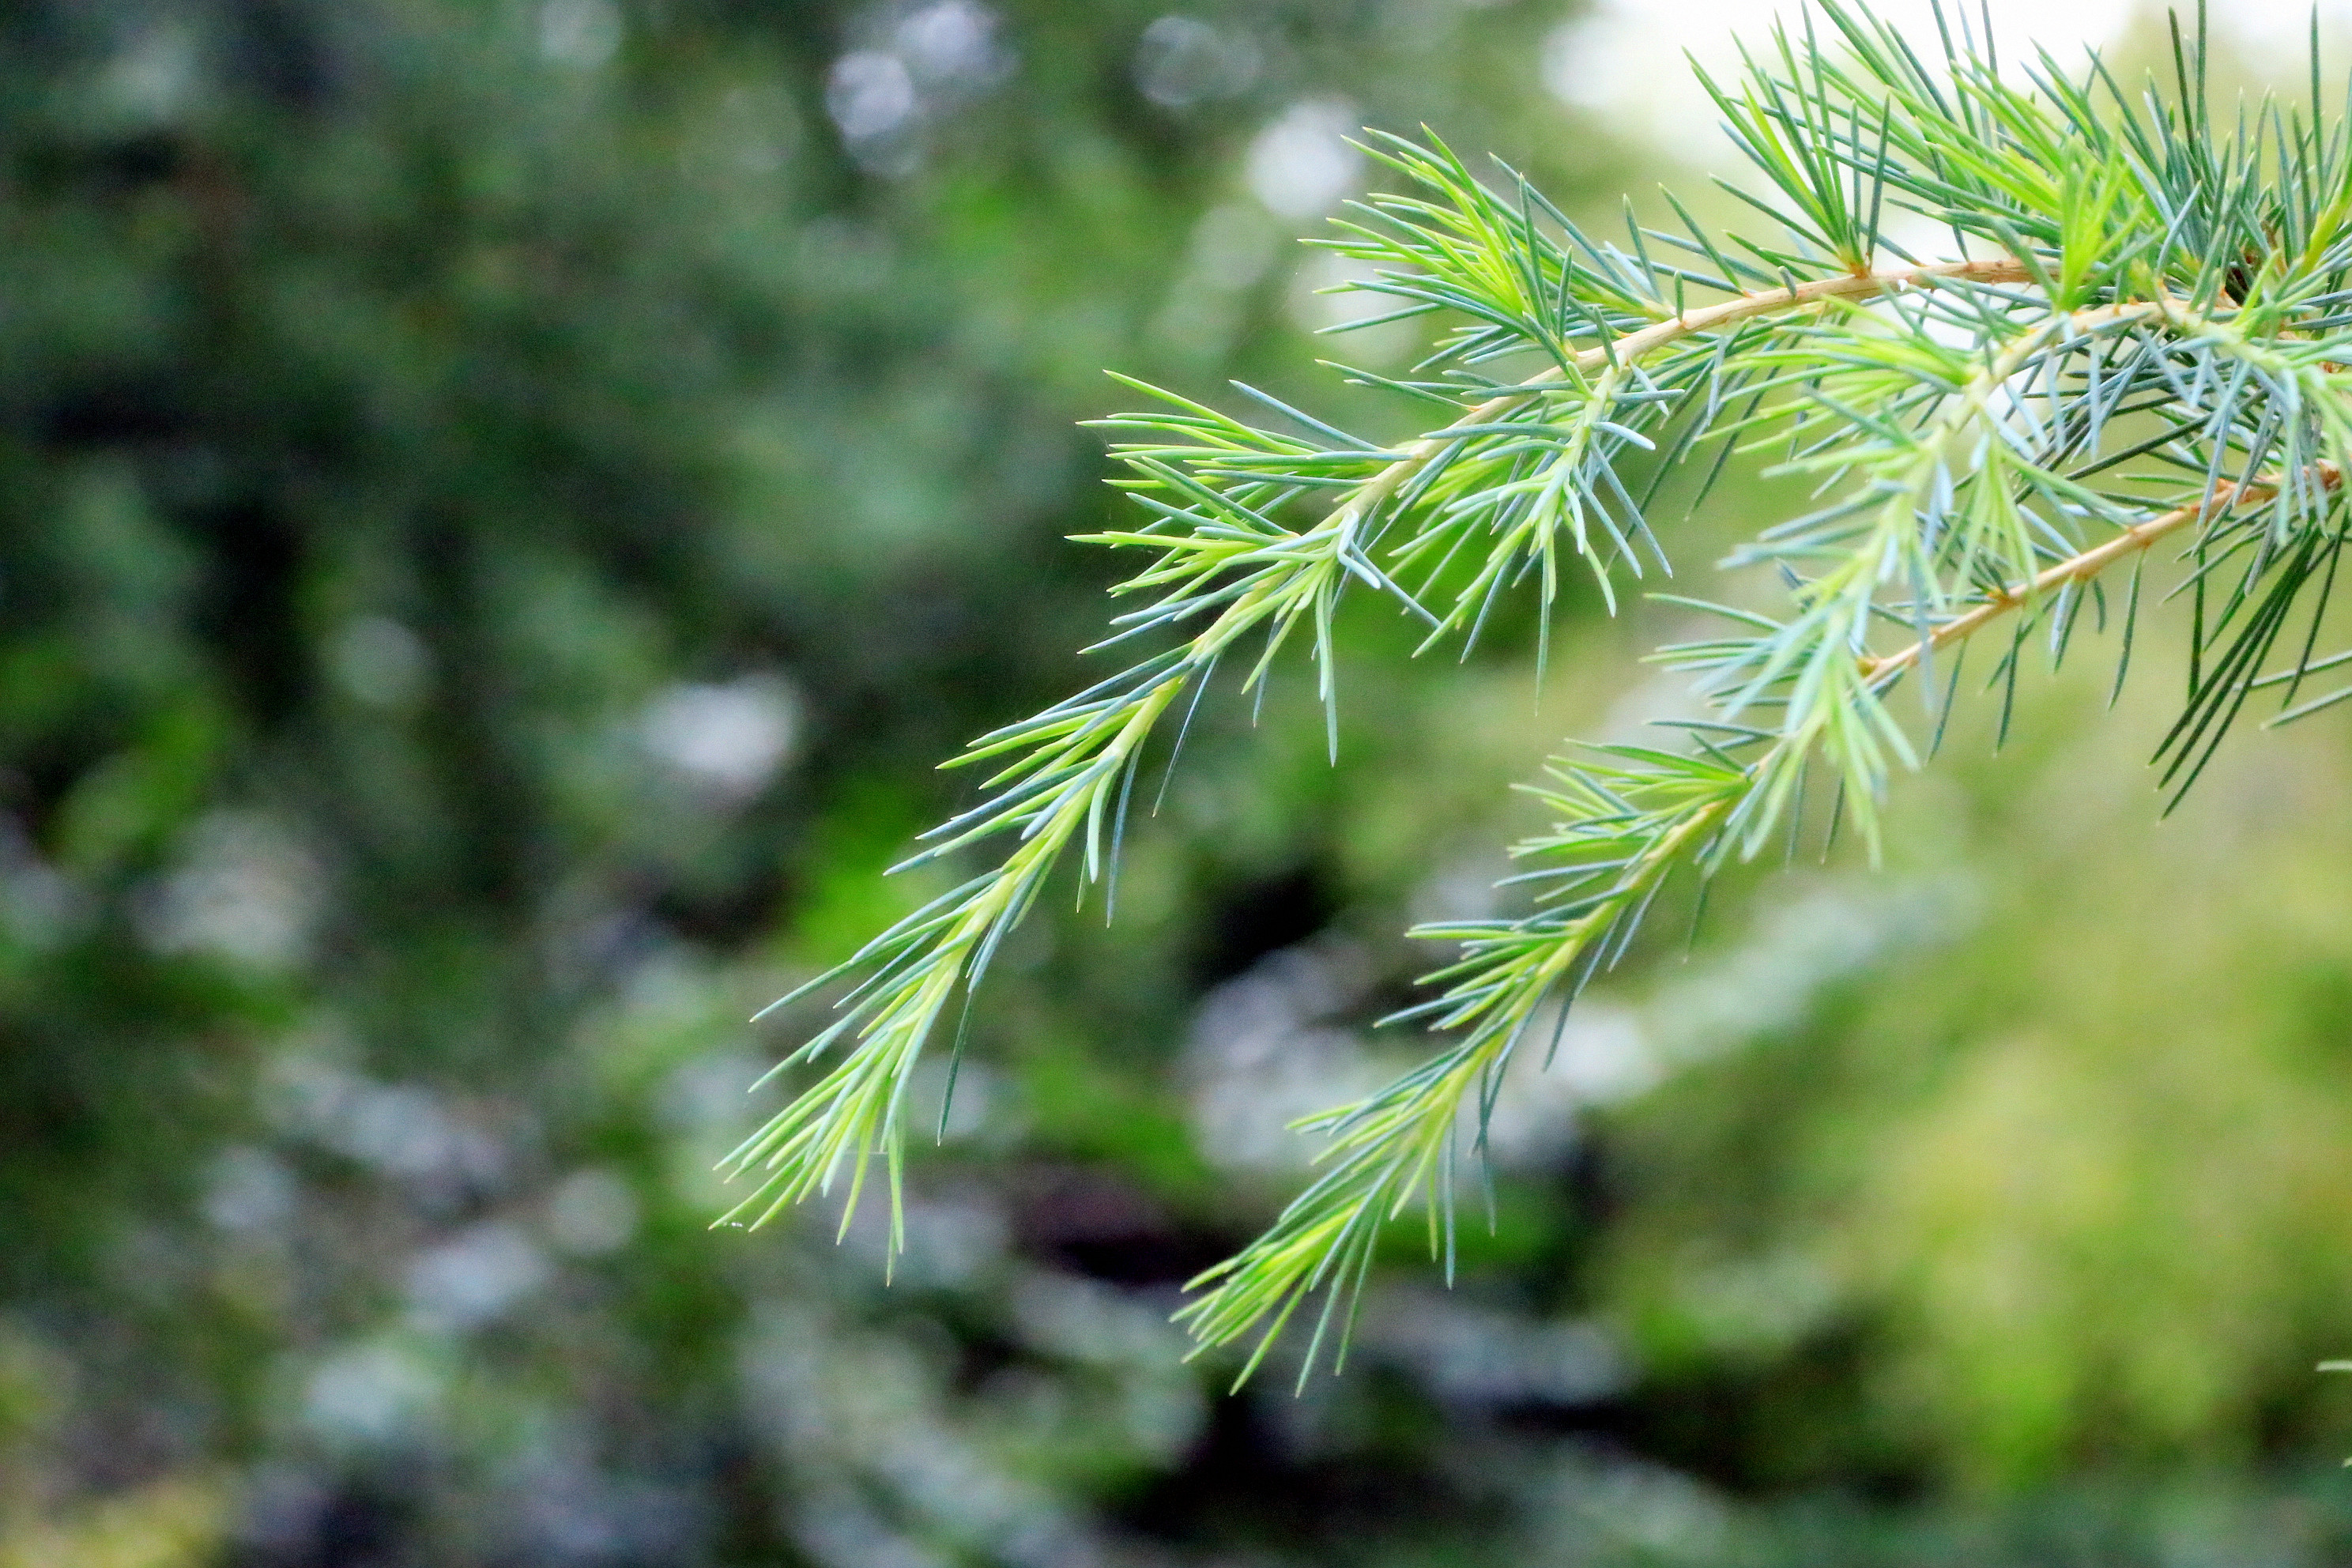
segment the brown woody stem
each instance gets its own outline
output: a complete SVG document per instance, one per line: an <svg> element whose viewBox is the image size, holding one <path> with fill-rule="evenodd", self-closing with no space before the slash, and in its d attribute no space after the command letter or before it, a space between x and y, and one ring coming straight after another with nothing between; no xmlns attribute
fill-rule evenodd
<svg viewBox="0 0 2352 1568"><path fill-rule="evenodd" d="M2002 615L2070 582L2087 582L2116 562L2147 548L2165 536L2232 509L2270 500L2277 494L2278 479L2265 479L2244 484L2221 483L2202 501L2176 509L2143 521L2093 548L2053 564L2025 584L2004 589L1970 610L1937 627L1927 637L1893 654L1862 660L1864 678L1875 684L1890 680L1936 650L1963 639ZM2335 463L2323 461L2314 467L2322 487L2332 490L2342 486L2343 473Z"/></svg>
<svg viewBox="0 0 2352 1568"><path fill-rule="evenodd" d="M1804 282L1785 289L1748 294L1670 317L1577 354L1571 363L1578 373L1587 374L1614 363L1631 363L1681 339L1753 319L1835 300L1862 300L1943 282L2019 283L2032 280L2026 266L2012 258L1941 263L1889 271L1843 275ZM1512 389L1477 405L1449 426L1409 445L1394 462L1355 491L1343 509L1356 520L1367 518L1412 475L1459 438L1454 429L1488 424L1528 395L1566 379L1565 368L1552 365Z"/></svg>

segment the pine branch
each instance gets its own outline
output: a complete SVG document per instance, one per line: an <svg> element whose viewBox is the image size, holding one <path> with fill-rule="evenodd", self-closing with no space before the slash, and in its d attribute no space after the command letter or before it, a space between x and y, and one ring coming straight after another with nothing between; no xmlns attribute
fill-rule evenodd
<svg viewBox="0 0 2352 1568"><path fill-rule="evenodd" d="M1429 1220L1432 1254L1445 1248L1451 1279L1452 1185L1463 1107L1475 1097L1480 1108L1478 1143L1504 1069L1545 1000L1564 984L1580 990L1619 935L1628 931L1667 876L1717 829L1727 813L1753 787L1753 773L1717 763L1617 747L1586 766L1554 770L1559 789L1536 792L1568 818L1554 837L1517 847L1517 856L1544 855L1563 863L1546 873L1539 913L1517 923L1423 926L1415 935L1462 942L1464 957L1426 982L1451 984L1436 1001L1412 1011L1462 1035L1451 1048L1360 1102L1297 1122L1298 1130L1327 1136L1326 1170L1250 1247L1190 1280L1187 1289L1206 1291L1177 1314L1204 1347L1258 1335L1235 1384L1252 1375L1298 1309L1318 1289L1326 1298L1298 1373L1302 1385L1336 1325L1342 1343L1385 1225L1419 1201Z"/></svg>
<svg viewBox="0 0 2352 1568"><path fill-rule="evenodd" d="M914 867L1011 838L1011 852L799 992L844 985L838 1017L785 1063L841 1058L730 1162L758 1185L733 1215L758 1222L845 1177L853 1207L877 1156L898 1204L907 1082L933 1033L1075 847L1081 890L1111 876L1138 769L1175 709L1190 715L1224 658L1244 652L1243 691L1258 690L1294 635L1307 640L1336 751L1335 610L1352 584L1398 601L1441 639L1475 639L1502 594L1532 585L1545 627L1573 555L1613 611L1618 577L1666 556L1627 475L1639 452L1661 474L1705 447L1780 452L1776 472L1812 482L1817 509L1767 527L1725 565L1769 572L1789 593L1784 615L1723 609L1729 634L1660 650L1715 706L1685 752L1615 746L1557 766L1538 795L1559 821L1516 850L1524 914L1419 930L1458 949L1406 1015L1442 1041L1429 1060L1370 1097L1302 1122L1327 1141L1322 1172L1255 1245L1202 1275L1181 1316L1204 1347L1253 1338L1244 1377L1312 1296L1324 1295L1303 1368L1344 1338L1385 1226L1420 1205L1433 1251L1451 1258L1455 1165L1483 1152L1486 1119L1514 1053L1629 949L1650 906L1677 869L1705 877L1796 827L1821 782L1876 856L1881 799L1921 752L1886 700L1914 674L1937 737L1946 715L1933 661L1998 622L2012 632L1996 670L2005 733L2027 633L2044 628L2057 662L2111 566L2133 563L2118 616L2117 685L2129 666L2150 547L2184 541L2177 594L2190 600L2187 700L2158 754L2177 801L2255 692L2283 686L2281 723L2352 699L2352 688L2298 702L2304 681L2352 656L2315 657L2347 536L2342 494L2352 445L2352 128L2264 108L2225 136L2201 110L2201 65L2184 52L2172 96L2127 94L2097 61L2072 78L2044 53L2022 87L1950 43L1927 58L1858 5L1820 0L1839 47L1780 28L1731 84L1706 83L1767 194L1739 194L1771 226L1711 234L1669 196L1683 233L1629 226L1626 247L1595 240L1507 167L1482 181L1448 149L1375 135L1367 149L1410 188L1355 205L1326 244L1370 268L1356 287L1439 329L1433 355L1403 379L1352 374L1443 423L1399 445L1367 439L1243 387L1277 419L1265 427L1133 382L1159 408L1107 421L1144 522L1087 541L1152 557L1115 592L1136 600L1109 641L1162 645L1104 683L979 741L953 765L992 764L980 803L931 833ZM1948 226L1962 257L1922 261L1893 249L1881 223L1899 212ZM2301 652L2263 673L2299 616Z"/></svg>

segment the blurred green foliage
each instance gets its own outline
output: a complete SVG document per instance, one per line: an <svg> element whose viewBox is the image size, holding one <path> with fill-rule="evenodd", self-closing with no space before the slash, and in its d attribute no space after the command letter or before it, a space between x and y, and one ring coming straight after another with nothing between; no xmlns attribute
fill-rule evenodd
<svg viewBox="0 0 2352 1568"><path fill-rule="evenodd" d="M1535 62L1567 10L1538 0L727 5L723 0L47 0L0 21L0 1561L373 1564L1374 1562L2325 1562L2352 1535L2334 1463L2352 1407L2305 1367L2346 1348L2352 910L2333 874L2345 750L2324 730L2250 747L2161 831L2128 763L2161 703L2091 732L2071 685L2033 704L1998 773L1960 765L1910 792L1912 859L1874 879L1842 865L1726 888L1688 958L1662 934L1502 1129L1497 1213L1451 1297L1402 1248L1345 1380L1226 1400L1165 1322L1179 1280L1261 1226L1304 1157L1278 1124L1382 1072L1396 1047L1363 1031L1423 963L1392 936L1407 918L1481 906L1520 779L1562 732L1599 730L1645 635L1572 605L1539 695L1518 626L1468 664L1409 667L1395 622L1350 621L1343 764L1331 770L1305 684L1278 684L1262 714L1207 710L1157 819L1131 840L1118 924L1041 924L999 967L941 1148L917 1162L909 1252L887 1289L872 1232L714 1233L717 1159L781 1093L750 1089L779 1046L741 1020L923 895L874 873L960 795L929 763L1068 685L1108 569L1059 540L1116 515L1081 418L1115 403L1107 363L1207 393L1230 373L1335 405L1308 366L1320 272L1288 245L1360 175L1332 132L1362 121L1496 150L1572 205L1639 185L1637 155L1541 96ZM1837 940L1807 942L1770 910L1806 900Z"/></svg>

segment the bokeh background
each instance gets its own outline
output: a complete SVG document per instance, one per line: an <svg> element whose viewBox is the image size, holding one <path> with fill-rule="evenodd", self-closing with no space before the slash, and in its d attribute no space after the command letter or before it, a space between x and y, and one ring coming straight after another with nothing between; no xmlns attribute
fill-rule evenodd
<svg viewBox="0 0 2352 1568"><path fill-rule="evenodd" d="M1113 563L1062 541L1117 515L1090 416L1120 405L1110 366L1215 398L1232 375L1392 431L1315 359L1401 363L1411 333L1317 338L1351 308L1305 236L1375 175L1343 140L1367 123L1500 153L1595 222L1722 163L1674 73L1758 8L1403 0L32 0L0 16L0 1566L1203 1568L1307 1564L2313 1564L2352 1562L2352 1389L2313 1370L2352 1346L2352 744L2339 721L2245 739L2164 824L2143 767L2174 689L2149 650L2113 714L2095 658L2022 679L2005 754L1972 710L1933 773L1905 785L1883 870L1811 854L1730 879L1693 935L1664 919L1500 1113L1495 1226L1472 1226L1452 1292L1401 1238L1344 1376L1293 1392L1281 1363L1239 1395L1166 1324L1182 1279L1244 1242L1298 1184L1308 1152L1282 1124L1393 1069L1415 1045L1366 1026L1411 992L1410 920L1487 907L1523 780L1570 734L1621 740L1676 700L1637 660L1677 619L1570 598L1539 683L1524 618L1461 663L1410 664L1407 630L1371 605L1347 625L1339 765L1300 681L1203 713L1160 812L1130 837L1118 923L1045 910L995 969L942 1141L912 1162L908 1250L886 1288L879 1229L814 1211L756 1235L709 1228L730 1197L712 1163L788 1091L752 1084L820 1014L745 1018L927 895L877 873L967 785L931 766L968 737L1085 684ZM1737 473L1697 518L1662 529L1693 571L1790 497ZM2220 37L2228 80L2305 80L2266 11ZM2052 4L2024 20L2155 58L2151 17Z"/></svg>

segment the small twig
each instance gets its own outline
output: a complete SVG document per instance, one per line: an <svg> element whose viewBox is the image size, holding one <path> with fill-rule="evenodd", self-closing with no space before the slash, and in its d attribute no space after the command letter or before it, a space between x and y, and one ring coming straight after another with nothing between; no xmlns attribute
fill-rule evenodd
<svg viewBox="0 0 2352 1568"><path fill-rule="evenodd" d="M1999 589L1974 608L1936 628L1927 638L1889 655L1861 660L1864 679L1882 685L1931 653L1963 639L2006 613L2071 581L2088 581L2116 561L2147 548L2168 534L2242 505L2254 504L2275 498L2280 481L2273 477L2242 485L2226 482L2216 487L2208 499L2148 519L2095 547L2055 563L2021 585ZM2343 471L2333 462L2322 461L2314 466L2323 489L2334 490L2343 484Z"/></svg>
<svg viewBox="0 0 2352 1568"><path fill-rule="evenodd" d="M1833 277L1736 298L1696 310L1686 310L1575 355L1571 363L1579 374L1590 373L1613 363L1629 363L1683 338L1762 316L1833 300L1861 300L1948 281L2019 284L2032 279L2023 262L2006 257ZM1406 447L1393 463L1352 492L1339 511L1355 520L1366 519L1404 482L1459 438L1454 430L1488 424L1529 394L1565 380L1565 369L1556 364L1474 407L1451 425Z"/></svg>

